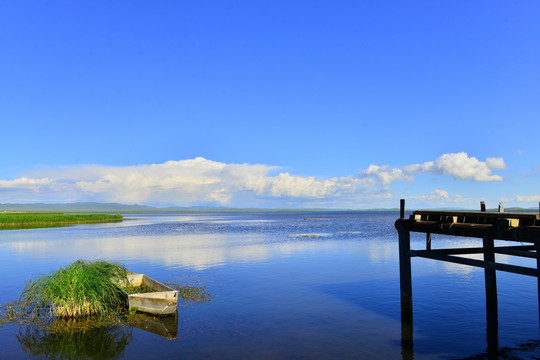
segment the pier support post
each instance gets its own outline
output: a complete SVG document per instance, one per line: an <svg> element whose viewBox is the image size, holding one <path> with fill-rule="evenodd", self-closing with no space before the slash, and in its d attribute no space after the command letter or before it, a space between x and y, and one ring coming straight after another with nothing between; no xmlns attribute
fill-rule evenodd
<svg viewBox="0 0 540 360"><path fill-rule="evenodd" d="M497 293L496 274L496 270L484 268L485 280L486 306L487 341L488 343L488 355L496 355L498 351L498 306ZM486 262L495 263L494 242L494 238L483 238L484 260Z"/></svg>
<svg viewBox="0 0 540 360"><path fill-rule="evenodd" d="M413 351L413 323L412 300L412 280L411 267L410 244L410 231L403 226L400 222L397 227L399 238L399 255L400 281L401 321L401 334L402 356L402 360L411 360L414 358ZM400 220L405 220L405 200L401 198L400 207Z"/></svg>
<svg viewBox="0 0 540 360"><path fill-rule="evenodd" d="M539 325L540 323L540 241L536 240L538 241L535 241L536 253L537 273L537 278L538 296L539 318Z"/></svg>
<svg viewBox="0 0 540 360"><path fill-rule="evenodd" d="M411 268L410 245L410 231L400 224L398 227L399 243L399 256L400 278L401 306L401 310L402 314L412 312L412 281ZM404 199L401 199L400 206L400 219L405 220L405 203Z"/></svg>
<svg viewBox="0 0 540 360"><path fill-rule="evenodd" d="M412 279L411 270L410 247L410 234L408 230L402 228L398 230L399 232L399 252L400 274L401 307L402 314L412 312Z"/></svg>

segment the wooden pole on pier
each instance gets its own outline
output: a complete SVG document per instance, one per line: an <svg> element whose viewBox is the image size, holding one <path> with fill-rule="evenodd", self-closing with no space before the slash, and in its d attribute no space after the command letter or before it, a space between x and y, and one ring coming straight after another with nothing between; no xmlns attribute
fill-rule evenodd
<svg viewBox="0 0 540 360"><path fill-rule="evenodd" d="M481 204L481 212L486 212L486 205L484 201L481 201L480 206Z"/></svg>

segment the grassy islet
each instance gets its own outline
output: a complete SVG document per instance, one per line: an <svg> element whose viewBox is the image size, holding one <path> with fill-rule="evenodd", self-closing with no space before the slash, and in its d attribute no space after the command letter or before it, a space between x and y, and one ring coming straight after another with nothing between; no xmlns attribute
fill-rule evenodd
<svg viewBox="0 0 540 360"><path fill-rule="evenodd" d="M17 229L43 227L59 226L73 224L95 223L112 222L118 222L123 220L122 215L100 214L76 214L54 213L0 213L0 229Z"/></svg>
<svg viewBox="0 0 540 360"><path fill-rule="evenodd" d="M20 297L22 308L35 315L47 314L61 318L77 317L94 315L102 316L117 312L126 307L126 294L121 287L122 283L127 284L127 271L123 265L104 261L87 262L83 260L79 260L50 274L37 277L27 283Z"/></svg>

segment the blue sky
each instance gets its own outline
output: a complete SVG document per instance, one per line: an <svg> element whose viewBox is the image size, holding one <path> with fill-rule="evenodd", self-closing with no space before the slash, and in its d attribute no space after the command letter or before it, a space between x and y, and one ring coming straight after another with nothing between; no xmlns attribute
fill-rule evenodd
<svg viewBox="0 0 540 360"><path fill-rule="evenodd" d="M311 207L360 209L398 206L400 198L406 198L410 207L477 207L480 200L495 208L500 200L509 206L537 207L540 200L540 1L219 1L4 1L0 6L0 112L2 135L0 163L0 203L100 201L158 205L203 205L294 208Z"/></svg>

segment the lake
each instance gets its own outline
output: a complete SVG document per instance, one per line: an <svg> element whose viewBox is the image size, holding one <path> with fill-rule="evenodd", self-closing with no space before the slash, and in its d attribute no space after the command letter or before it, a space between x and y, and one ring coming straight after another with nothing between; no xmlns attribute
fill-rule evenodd
<svg viewBox="0 0 540 360"><path fill-rule="evenodd" d="M36 358L219 359L427 359L485 358L487 349L484 273L481 269L419 258L412 258L414 323L413 348L402 353L397 230L393 226L399 214L387 212L274 212L226 213L125 214L123 223L81 225L57 228L0 231L0 305L16 300L31 275L48 273L79 259L120 261L130 270L146 274L160 281L207 286L213 301L200 304L180 305L178 317L155 325L169 329L162 333L143 326L98 328L74 334L53 334L13 324L0 325L0 357L14 359ZM498 272L498 336L499 358L536 358L540 357L537 278ZM433 247L481 246L481 240L433 236ZM530 260L497 255L500 262L531 265ZM423 248L425 240L424 234L412 235L412 248Z"/></svg>

